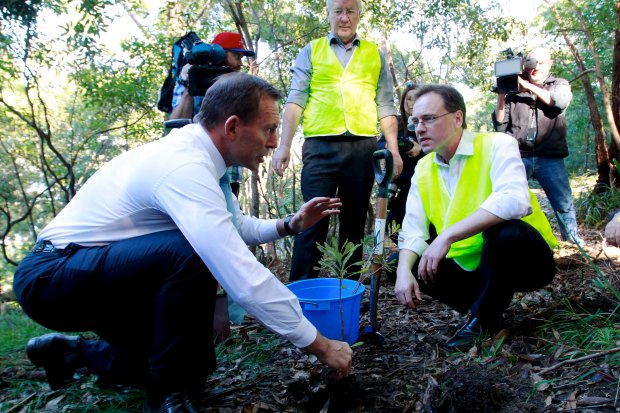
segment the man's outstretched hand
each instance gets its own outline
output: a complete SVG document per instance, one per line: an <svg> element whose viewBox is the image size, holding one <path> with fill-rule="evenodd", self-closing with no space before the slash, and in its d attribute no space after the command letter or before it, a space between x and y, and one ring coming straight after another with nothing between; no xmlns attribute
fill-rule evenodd
<svg viewBox="0 0 620 413"><path fill-rule="evenodd" d="M342 204L339 198L315 197L303 205L292 218L290 222L291 229L297 232L301 232L307 229L322 219L339 213L339 209L342 205Z"/></svg>

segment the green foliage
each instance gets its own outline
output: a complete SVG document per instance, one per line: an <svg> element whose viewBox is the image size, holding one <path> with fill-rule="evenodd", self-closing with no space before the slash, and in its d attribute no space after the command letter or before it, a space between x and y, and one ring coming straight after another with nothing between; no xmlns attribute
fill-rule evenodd
<svg viewBox="0 0 620 413"><path fill-rule="evenodd" d="M343 279L362 272L365 270L360 270L352 271L351 268L355 266L360 266L364 264L363 262L348 262L350 261L355 250L361 246L358 244L354 244L347 239L340 248L336 238L332 238L322 245L318 245L318 248L323 257L319 260L319 266L314 269L316 269L324 272L328 275Z"/></svg>
<svg viewBox="0 0 620 413"><path fill-rule="evenodd" d="M475 2L449 1L420 1L406 3L407 10L400 13L410 16L402 25L415 37L417 44L413 58L416 62L413 71L419 73L418 79L426 83L432 82L439 83L462 81L472 86L484 85L489 82L491 64L494 57L490 54L491 41L505 42L510 35L523 31L521 24L506 16L491 12L499 8L499 3L490 2L483 6Z"/></svg>
<svg viewBox="0 0 620 413"><path fill-rule="evenodd" d="M17 353L23 351L29 338L47 333L48 330L35 323L21 311L15 303L5 303L3 310L2 317L0 317L0 354L4 355L0 359L0 370L4 370L2 364L5 363L5 355L13 356L17 356Z"/></svg>
<svg viewBox="0 0 620 413"><path fill-rule="evenodd" d="M611 188L599 194L592 192L585 192L580 194L575 201L575 205L578 221L590 227L598 229L603 229L607 222L610 212L618 208L620 204L620 190Z"/></svg>
<svg viewBox="0 0 620 413"><path fill-rule="evenodd" d="M285 341L276 335L264 329L260 329L256 331L244 332L245 338L240 335L239 330L233 330L229 338L216 346L216 359L219 365L224 367L217 370L214 374L213 379L222 381L229 380L235 380L235 376L239 375L239 369L247 371L248 377L243 377L250 381L254 380L266 372L273 369L273 367L270 361L276 358L279 350Z"/></svg>
<svg viewBox="0 0 620 413"><path fill-rule="evenodd" d="M590 113L583 90L580 82L573 82L571 85L573 89L573 100L566 112L567 132L567 141L570 155L565 160L566 167L569 171L580 174L596 172L597 167L596 162L596 154L594 133L590 121Z"/></svg>
<svg viewBox="0 0 620 413"><path fill-rule="evenodd" d="M19 411L66 411L104 413L115 413L141 411L146 394L143 390L129 388L106 388L96 384L96 376L84 376L77 382L63 389L61 393L52 392L42 377L42 369L35 381L32 374L34 368L26 356L25 347L30 338L51 332L34 322L12 303L4 303L0 320L0 369L3 373L3 397L0 401L0 411L8 411L19 403L24 403ZM278 367L271 362L281 353L283 340L265 329L246 331L235 329L226 341L216 346L216 355L220 368L212 374L212 379L231 387L242 387L266 374L273 374ZM289 351L298 351L291 348Z"/></svg>
<svg viewBox="0 0 620 413"><path fill-rule="evenodd" d="M482 348L481 354L483 358L491 358L497 356L501 349L505 339L506 339L506 336L502 336L497 342L498 343L493 343L491 346Z"/></svg>
<svg viewBox="0 0 620 413"><path fill-rule="evenodd" d="M168 65L172 40L193 29L208 43L218 31L239 29L238 22L245 22L248 36L259 55L250 70L276 84L286 96L290 83L290 69L300 49L312 39L326 34L329 30L324 1L314 0L292 1L261 0L257 2L240 1L243 16L233 15L228 2L204 2L189 0L161 4L157 20L145 24L148 7L140 1L49 0L9 1L0 4L3 28L0 38L0 118L3 123L0 152L0 214L6 223L0 231L5 262L16 263L39 231L69 200L94 171L110 158L134 146L161 137L164 115L153 108ZM413 40L394 42L392 48L397 82L408 80L447 82L464 81L469 86L482 86L486 91L490 81L494 48L523 35L523 25L505 14L495 12L499 2L484 3L451 1L406 2L369 0L364 2L360 34L379 42L395 33L413 35ZM562 15L576 23L574 9L582 12L592 33L607 77L611 69L613 31L615 27L612 1L597 2L581 0L562 8ZM266 206L260 210L267 217L281 216L299 208L298 163L288 176L274 181L261 196ZM575 100L568 112L572 155L567 161L573 171L582 169L589 119L579 82L575 82ZM139 33L122 39L118 50L111 50L105 41L113 35L113 23L129 13L139 22ZM470 124L481 129L488 127L495 96L485 91L481 105L470 112ZM556 71L568 78L576 72L571 58L555 46ZM554 18L545 14L548 34L556 35ZM290 239L276 244L276 250L290 253ZM569 28L588 50L575 24ZM262 183L271 180L268 170L259 175ZM586 52L583 57L590 66L593 58ZM61 31L49 22L62 22ZM594 165L591 156L586 167Z"/></svg>
<svg viewBox="0 0 620 413"><path fill-rule="evenodd" d="M552 37L561 39L563 31L568 33L576 44L587 68L594 68L593 54L588 50L591 45L601 60L601 67L606 78L611 74L612 65L607 63L612 61L613 53L614 32L617 25L615 11L615 2L610 0L595 1L589 0L570 1L564 0L556 3L556 9L560 16L560 23L549 8L542 14L544 21L543 29ZM567 68L575 75L579 72L572 57L561 61L565 63ZM583 17L583 22L590 36L583 30L579 18L580 13ZM557 64L557 56L554 56Z"/></svg>
<svg viewBox="0 0 620 413"><path fill-rule="evenodd" d="M620 331L617 327L620 318L617 312L618 308L611 312L606 312L599 310L592 312L580 307L575 307L575 304L569 301L565 301L565 309L559 311L539 329L538 334L542 337L548 338L550 343L547 347L548 352L556 355L557 360L571 359L589 354L593 351L605 350L615 347L620 339ZM608 357L608 363L612 366L620 366L620 355L613 354Z"/></svg>
<svg viewBox="0 0 620 413"><path fill-rule="evenodd" d="M609 0L597 1L587 0L571 1L563 0L555 4L555 12L549 7L542 14L542 30L546 35L546 43L553 51L554 64L553 73L557 76L571 80L581 74L582 70L577 64L576 59L567 47L562 47L565 42L564 36L568 36L573 43L586 70L596 68L596 61L598 60L603 79L597 79L594 73L571 83L574 95L573 101L567 112L567 122L569 129L568 141L571 154L567 161L570 170L581 172L597 169L594 141L594 134L591 127L590 114L583 92L583 80L588 81L594 89L596 102L606 128L607 127L600 82L604 81L609 89L611 81L611 74L614 66L613 59L615 33L617 29L616 2ZM584 145L588 139L588 148Z"/></svg>
<svg viewBox="0 0 620 413"><path fill-rule="evenodd" d="M114 7L119 1L84 1L68 3L55 1L41 3L37 15L55 15L68 22L59 36L49 33L49 23L43 31L34 17L29 25L21 27L17 21L8 21L8 25L14 29L0 52L7 62L0 69L0 114L4 127L0 142L0 212L4 219L0 230L2 250L6 263L16 264L30 246L39 230L69 201L83 182L107 160L134 145L161 136L161 115L153 110L162 75L162 56L152 44L128 41L122 45L122 53L112 56L99 42L101 34L115 15Z"/></svg>
<svg viewBox="0 0 620 413"><path fill-rule="evenodd" d="M43 0L5 0L0 5L0 15L3 21L7 21L11 20L16 21L25 26L27 26L36 19L39 8Z"/></svg>

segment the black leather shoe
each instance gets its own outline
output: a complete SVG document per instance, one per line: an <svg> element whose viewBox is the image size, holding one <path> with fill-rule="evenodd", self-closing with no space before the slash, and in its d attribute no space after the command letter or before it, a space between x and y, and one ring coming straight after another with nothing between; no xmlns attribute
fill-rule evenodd
<svg viewBox="0 0 620 413"><path fill-rule="evenodd" d="M456 333L452 338L450 338L446 344L446 347L453 349L454 348L469 346L474 343L476 339L486 332L482 325L477 317L471 317Z"/></svg>
<svg viewBox="0 0 620 413"><path fill-rule="evenodd" d="M34 365L38 367L43 367L46 373L48 381L52 389L56 390L62 388L72 381L76 369L83 367L83 363L79 353L79 345L82 339L77 336L69 336L57 333L52 333L30 339L26 348L27 356Z"/></svg>
<svg viewBox="0 0 620 413"><path fill-rule="evenodd" d="M143 409L143 413L197 413L198 411L192 404L192 403L185 393L175 392L176 393L171 393L165 396L158 401L154 401L149 399L146 400Z"/></svg>

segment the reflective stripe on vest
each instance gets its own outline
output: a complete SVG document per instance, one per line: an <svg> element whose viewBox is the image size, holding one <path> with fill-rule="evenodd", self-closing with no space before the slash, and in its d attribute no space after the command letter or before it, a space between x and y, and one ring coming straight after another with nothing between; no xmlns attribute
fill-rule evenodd
<svg viewBox="0 0 620 413"><path fill-rule="evenodd" d="M453 197L450 196L439 170L439 166L434 161L434 156L426 156L419 162L416 170L418 187L423 206L427 217L435 227L438 234L470 215L479 208L492 192L492 184L490 175L494 133L477 133L474 139L474 154L468 158L464 165L463 170ZM447 257L452 258L463 268L470 271L474 270L479 266L483 240L481 233L475 235L452 244ZM551 248L555 248L558 244L547 219L542 211L534 194L528 188L533 213L520 219L531 225L540 233Z"/></svg>
<svg viewBox="0 0 620 413"><path fill-rule="evenodd" d="M381 65L381 61L377 45L371 42L362 40L355 49L345 69L331 48L327 37L312 40L311 49L312 75L310 85L309 99L304 112L303 129L305 137L340 135L348 131L353 135L364 136L377 136L377 105L375 100Z"/></svg>

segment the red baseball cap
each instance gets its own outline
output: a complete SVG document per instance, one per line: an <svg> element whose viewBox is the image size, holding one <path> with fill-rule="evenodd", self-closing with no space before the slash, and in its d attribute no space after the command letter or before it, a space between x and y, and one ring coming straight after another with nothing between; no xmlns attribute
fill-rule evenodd
<svg viewBox="0 0 620 413"><path fill-rule="evenodd" d="M242 39L241 35L239 33L231 32L222 32L215 36L212 42L214 44L218 44L223 48L230 51L235 52L241 53L245 56L256 56L254 51L245 49Z"/></svg>

